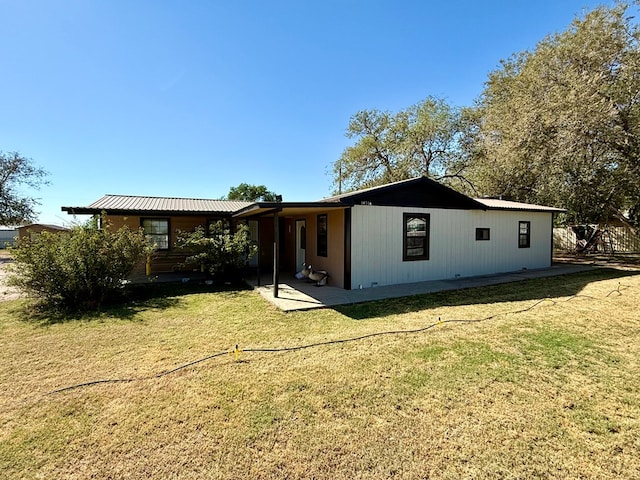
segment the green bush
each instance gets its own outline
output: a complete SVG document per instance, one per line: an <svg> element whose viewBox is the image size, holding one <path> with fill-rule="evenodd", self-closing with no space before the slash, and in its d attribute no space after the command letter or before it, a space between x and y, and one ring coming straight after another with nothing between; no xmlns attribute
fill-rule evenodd
<svg viewBox="0 0 640 480"><path fill-rule="evenodd" d="M93 310L122 292L127 277L136 265L153 251L144 237L142 230L132 231L125 227L115 230L104 220L102 229L98 225L98 219L94 219L83 225L74 226L70 231L62 233L43 233L20 239L16 247L12 251L14 262L9 282L39 300L43 306L59 308L65 310Z"/></svg>
<svg viewBox="0 0 640 480"><path fill-rule="evenodd" d="M176 246L189 254L184 264L199 266L213 277L222 280L236 280L249 259L257 253L257 248L250 239L249 230L246 225L238 225L236 232L232 233L229 227L221 221L210 224L208 235L203 227L199 226L192 232L179 232Z"/></svg>

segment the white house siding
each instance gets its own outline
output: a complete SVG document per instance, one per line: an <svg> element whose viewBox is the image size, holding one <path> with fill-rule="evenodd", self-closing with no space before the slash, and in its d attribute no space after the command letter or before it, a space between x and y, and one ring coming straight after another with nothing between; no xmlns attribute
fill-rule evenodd
<svg viewBox="0 0 640 480"><path fill-rule="evenodd" d="M351 258L352 288L367 287L488 274L549 267L551 262L552 213L543 212L531 212L429 209L422 208L366 206L353 206L351 230L352 239ZM430 259L421 261L403 261L403 212L430 213ZM518 248L518 230L520 221L531 221L531 248ZM475 241L476 228L490 228L490 241Z"/></svg>

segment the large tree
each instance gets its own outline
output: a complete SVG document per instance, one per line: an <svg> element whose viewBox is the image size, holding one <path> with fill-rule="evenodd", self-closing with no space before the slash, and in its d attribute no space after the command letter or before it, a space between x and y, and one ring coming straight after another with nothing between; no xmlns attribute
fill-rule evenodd
<svg viewBox="0 0 640 480"><path fill-rule="evenodd" d="M34 166L32 160L22 156L16 152L5 153L0 151L0 225L14 225L34 219L36 215L35 208L38 204L36 199L20 191L20 187L25 186L38 189L41 185L47 183L45 179L46 173L43 169Z"/></svg>
<svg viewBox="0 0 640 480"><path fill-rule="evenodd" d="M251 185L246 183L242 183L235 187L231 187L226 199L231 200L238 200L254 202L260 201L271 202L276 201L277 197L276 193L268 190L266 186L262 185Z"/></svg>
<svg viewBox="0 0 640 480"><path fill-rule="evenodd" d="M459 162L460 154L459 144L461 123L460 111L439 98L429 97L421 102L394 114L373 109L361 111L352 116L346 133L347 137L355 139L355 144L346 148L339 159L333 165L334 191L340 192L402 180L418 176L427 176L442 180L463 177Z"/></svg>
<svg viewBox="0 0 640 480"><path fill-rule="evenodd" d="M533 51L522 52L501 63L501 67L491 73L478 106L477 122L472 141L468 143L474 157L472 176L475 185L485 194L506 196L518 200L567 207L570 222L602 222L626 210L637 222L640 208L640 70L639 29L628 14L628 5L619 3L612 7L600 7L575 20L567 31L544 38Z"/></svg>

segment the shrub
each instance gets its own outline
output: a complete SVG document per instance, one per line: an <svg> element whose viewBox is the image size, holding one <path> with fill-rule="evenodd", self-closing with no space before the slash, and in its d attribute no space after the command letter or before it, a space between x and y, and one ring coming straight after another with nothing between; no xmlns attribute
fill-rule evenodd
<svg viewBox="0 0 640 480"><path fill-rule="evenodd" d="M126 279L136 265L153 251L141 231L132 231L125 227L115 230L103 219L103 228L99 228L97 217L84 225L74 226L70 231L62 233L52 233L46 232L19 240L16 248L12 251L14 259L10 284L19 287L31 296L38 298L44 307L54 307L66 310L93 310L122 291Z"/></svg>
<svg viewBox="0 0 640 480"><path fill-rule="evenodd" d="M215 278L227 280L236 280L247 261L257 253L257 248L250 239L249 230L246 225L239 225L235 233L231 232L230 228L221 221L210 224L208 235L203 227L199 226L192 232L179 232L176 245L190 254L185 260L185 264L192 265L198 265Z"/></svg>

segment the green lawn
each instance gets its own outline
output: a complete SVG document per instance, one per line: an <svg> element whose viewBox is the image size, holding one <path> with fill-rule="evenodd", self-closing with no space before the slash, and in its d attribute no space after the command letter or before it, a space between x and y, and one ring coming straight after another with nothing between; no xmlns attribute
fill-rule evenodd
<svg viewBox="0 0 640 480"><path fill-rule="evenodd" d="M0 303L0 470L3 478L189 478L323 478L340 479L379 478L640 478L640 274L613 270L599 271L499 286L305 312L282 314L252 291L196 292L177 291L95 315L76 318L48 317L31 313L24 300ZM216 353L232 350L237 343L244 353L226 353L162 376L156 375ZM384 334L347 342L327 343L385 331L416 330L435 325L419 332ZM250 350L309 345L325 344L291 351L259 352ZM102 383L55 392L60 389L95 380L132 380Z"/></svg>

